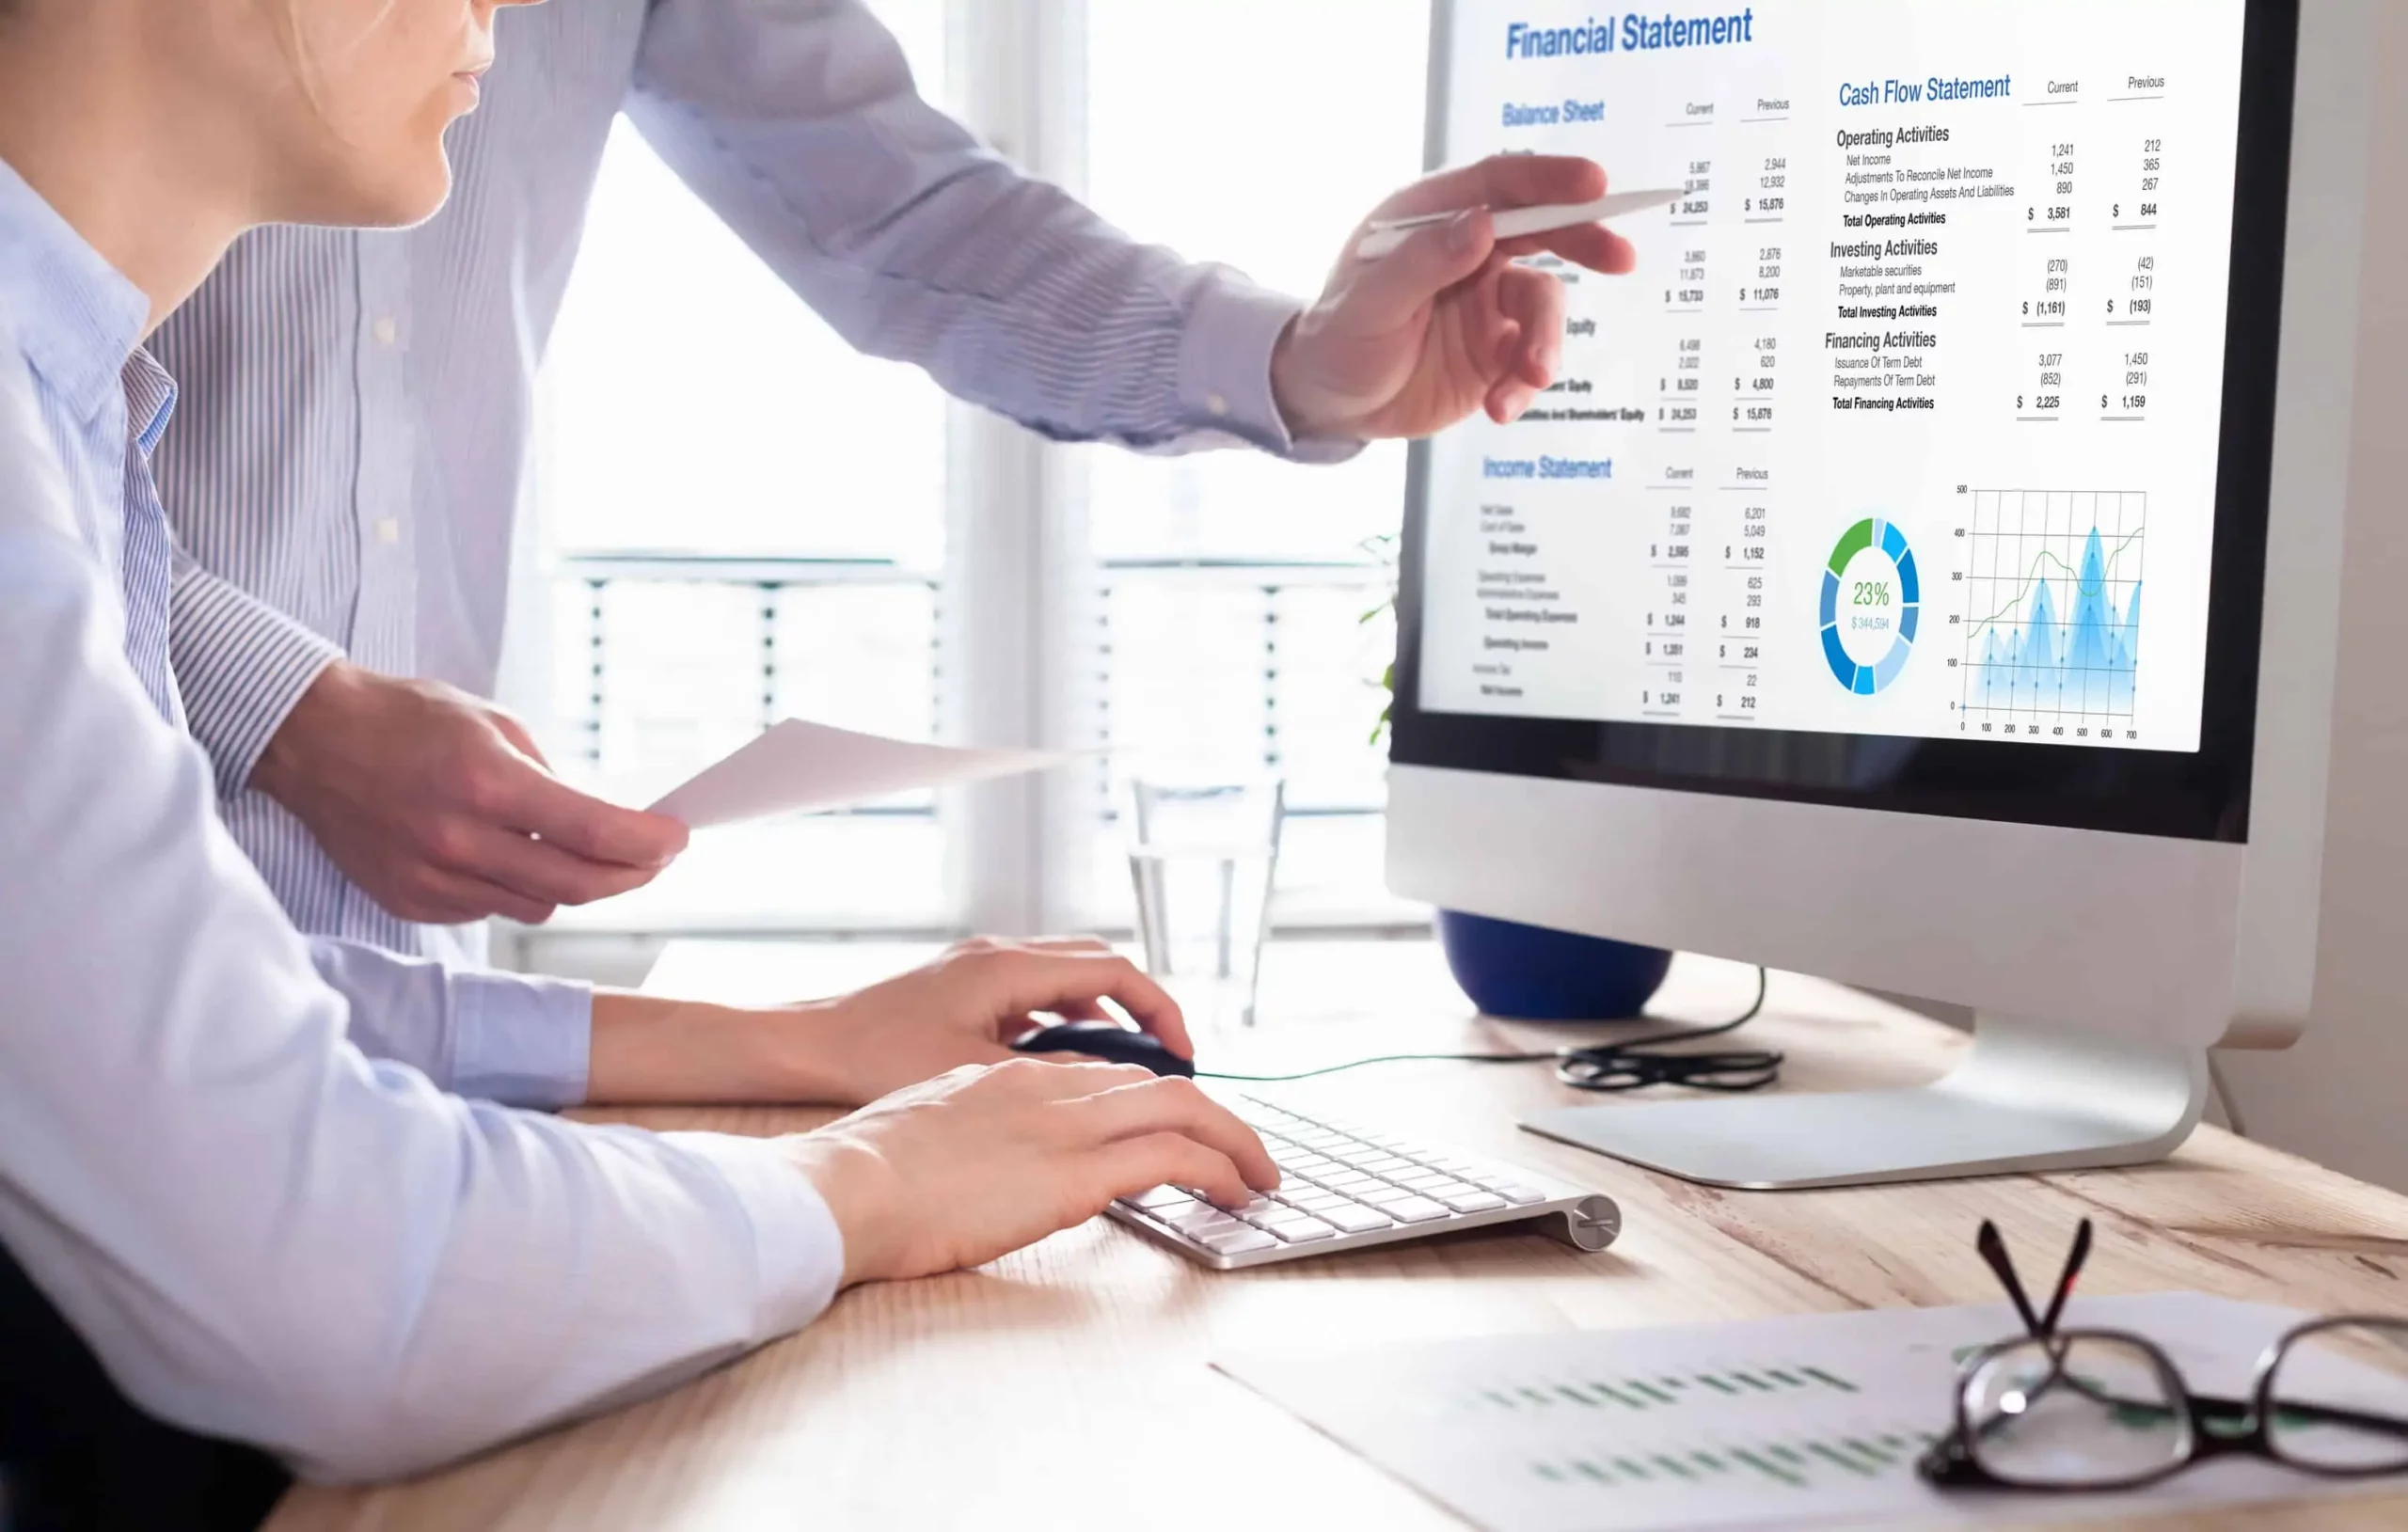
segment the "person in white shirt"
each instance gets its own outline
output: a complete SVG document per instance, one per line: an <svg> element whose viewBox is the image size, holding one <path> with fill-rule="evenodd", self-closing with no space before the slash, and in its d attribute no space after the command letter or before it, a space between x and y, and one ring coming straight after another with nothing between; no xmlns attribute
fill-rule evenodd
<svg viewBox="0 0 2408 1532"><path fill-rule="evenodd" d="M484 1001L434 965L302 938L226 831L167 658L172 546L150 469L176 388L141 343L246 228L270 222L400 225L426 217L449 185L442 130L474 102L499 0L0 0L0 1239L6 1273L62 1314L125 1396L167 1423L266 1447L309 1477L340 1481L405 1474L674 1382L807 1322L846 1285L976 1264L1097 1213L1115 1196L1174 1181L1234 1201L1277 1178L1254 1134L1187 1082L1125 1067L1019 1061L950 1069L811 1134L763 1140L583 1126L452 1092L544 1096L567 1079L493 1032ZM885 1014L956 1013L895 1050L837 1041L864 1032L860 1001L744 1015L607 996L584 1038L562 1042L583 1096L873 1095L993 1043L1006 1017L1118 996L1171 1035L1176 1011L1116 960L1079 945L1006 954L1009 977L977 946L887 992ZM0 1341L0 1398L41 1410L43 1381ZM988 1037L958 1030L984 1010Z"/></svg>
<svg viewBox="0 0 2408 1532"><path fill-rule="evenodd" d="M448 187L443 128L476 99L499 0L0 0L0 1426L48 1407L7 1329L13 1293L50 1306L133 1402L168 1423L263 1446L311 1477L352 1480L407 1473L667 1384L811 1320L843 1286L978 1263L1098 1213L1114 1196L1173 1181L1233 1201L1276 1179L1255 1137L1188 1083L1103 1066L996 1060L1032 1013L1089 1014L1107 998L1185 1053L1178 1007L1098 943L971 944L892 983L826 1003L736 1012L442 966L329 933L304 938L215 815L224 771L187 733L200 719L171 662L193 566L177 551L154 475L177 386L142 344L252 225L404 225L428 216ZM1316 341L1283 394L1302 421L1358 422L1359 434L1519 407L1546 379L1560 338L1560 295L1469 212L1379 262L1342 262L1323 303L1275 327ZM823 1131L767 1141L584 1127L522 1110L591 1099L878 1099ZM1425 181L1382 211L1426 212L1602 179L1586 162L1502 162ZM455 699L377 681L378 703L325 735L399 760L431 722L460 721ZM562 790L520 759L517 773L449 775L531 848L547 845ZM1595 229L1553 247L1608 268L1627 254ZM256 674L237 658L203 682L213 707ZM273 419L286 382L270 370L249 380Z"/></svg>

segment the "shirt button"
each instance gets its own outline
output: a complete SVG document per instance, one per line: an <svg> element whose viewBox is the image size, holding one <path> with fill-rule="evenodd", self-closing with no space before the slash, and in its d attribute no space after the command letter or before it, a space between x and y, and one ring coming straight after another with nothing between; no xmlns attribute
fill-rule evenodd
<svg viewBox="0 0 2408 1532"><path fill-rule="evenodd" d="M380 345L392 346L398 340L398 324L394 318L388 316L376 319L372 328L375 339Z"/></svg>
<svg viewBox="0 0 2408 1532"><path fill-rule="evenodd" d="M1223 418L1229 414L1229 403L1226 397L1217 391L1208 394L1205 402L1208 410L1214 418Z"/></svg>
<svg viewBox="0 0 2408 1532"><path fill-rule="evenodd" d="M397 518L384 517L375 521L374 529L379 544L388 545L397 545L400 539L400 524Z"/></svg>

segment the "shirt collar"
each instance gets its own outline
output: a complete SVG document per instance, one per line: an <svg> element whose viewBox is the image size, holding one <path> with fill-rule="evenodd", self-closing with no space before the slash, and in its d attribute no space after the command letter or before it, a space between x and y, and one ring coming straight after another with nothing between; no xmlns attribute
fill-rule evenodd
<svg viewBox="0 0 2408 1532"><path fill-rule="evenodd" d="M123 398L121 376L143 336L150 310L148 297L95 250L4 160L0 160L0 304L34 368L82 419L93 419L113 398Z"/></svg>
<svg viewBox="0 0 2408 1532"><path fill-rule="evenodd" d="M173 413L178 391L172 378L146 348L136 348L123 366L121 380L133 442L146 460L152 454Z"/></svg>

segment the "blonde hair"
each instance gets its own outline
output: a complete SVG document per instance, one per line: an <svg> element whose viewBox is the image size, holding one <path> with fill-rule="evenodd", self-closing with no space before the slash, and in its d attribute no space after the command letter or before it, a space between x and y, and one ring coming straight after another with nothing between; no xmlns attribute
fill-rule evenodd
<svg viewBox="0 0 2408 1532"><path fill-rule="evenodd" d="M302 18L307 0L259 0L261 5L273 12L280 42L295 72L296 79L312 108L325 116L321 90L323 72L306 37ZM385 0L367 28L372 31L385 24L399 0ZM19 0L0 0L0 10L16 4Z"/></svg>

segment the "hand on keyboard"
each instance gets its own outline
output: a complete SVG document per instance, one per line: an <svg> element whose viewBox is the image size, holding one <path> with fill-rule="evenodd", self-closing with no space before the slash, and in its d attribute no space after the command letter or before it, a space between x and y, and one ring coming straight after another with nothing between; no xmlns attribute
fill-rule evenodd
<svg viewBox="0 0 2408 1532"><path fill-rule="evenodd" d="M1018 1061L962 1068L890 1096L822 1129L789 1140L798 1161L828 1204L845 1239L846 1282L912 1277L981 1263L1102 1212L1113 1201L1167 1182L1189 1187L1236 1207L1279 1185L1278 1172L1254 1130L1186 1079L1156 1077L1139 1066Z"/></svg>
<svg viewBox="0 0 2408 1532"><path fill-rule="evenodd" d="M1179 1005L1157 982L1100 940L1054 939L1020 942L979 938L954 946L929 963L829 1003L797 1007L798 1037L809 1048L815 1073L833 1085L827 1098L855 1106L965 1064L1003 1063L1012 1056L1007 1045L1038 1024L1037 1012L1082 1020L1106 1017L1099 1003L1109 999L1182 1059L1194 1053Z"/></svg>
<svg viewBox="0 0 2408 1532"><path fill-rule="evenodd" d="M1239 1205L1176 1181L1122 1199L1114 1215L1191 1254L1243 1265L1541 1214L1572 1216L1588 1235L1576 1240L1585 1249L1600 1249L1613 1238L1606 1221L1619 1219L1608 1199L1543 1180L1529 1172L1389 1133L1345 1127L1244 1097L1232 1097L1228 1105L1257 1131L1282 1175L1281 1186Z"/></svg>

